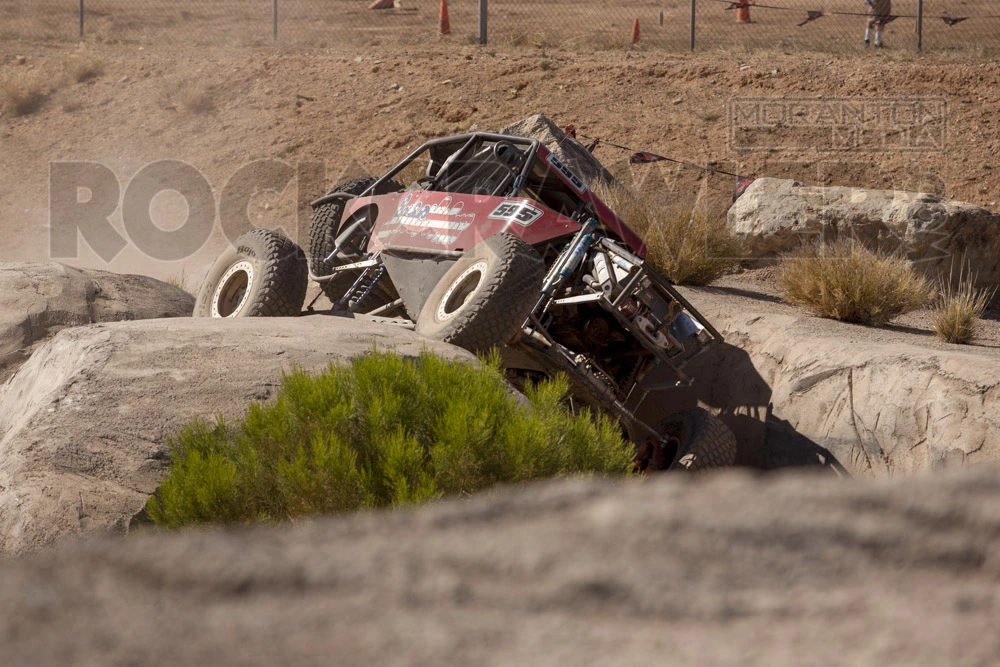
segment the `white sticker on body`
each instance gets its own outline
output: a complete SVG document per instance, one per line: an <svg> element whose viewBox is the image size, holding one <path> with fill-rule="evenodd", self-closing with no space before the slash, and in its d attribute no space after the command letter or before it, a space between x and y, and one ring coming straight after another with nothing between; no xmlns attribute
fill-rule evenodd
<svg viewBox="0 0 1000 667"><path fill-rule="evenodd" d="M510 201L499 204L488 216L488 218L506 220L510 220L523 226L528 226L543 215L542 210L526 202Z"/></svg>

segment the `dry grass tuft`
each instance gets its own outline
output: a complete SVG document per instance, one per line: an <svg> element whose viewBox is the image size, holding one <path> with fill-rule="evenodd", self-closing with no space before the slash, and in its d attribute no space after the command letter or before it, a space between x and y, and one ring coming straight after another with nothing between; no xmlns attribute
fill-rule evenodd
<svg viewBox="0 0 1000 667"><path fill-rule="evenodd" d="M785 298L790 302L805 307L818 316L854 323L869 325L884 325L900 315L926 305L933 298L934 291L930 284L916 273L904 258L886 253L872 251L852 240L841 240L832 244L807 246L785 257L777 272L779 284Z"/></svg>
<svg viewBox="0 0 1000 667"><path fill-rule="evenodd" d="M78 54L69 58L65 65L66 74L74 81L80 83L94 79L102 75L106 69L103 61L91 56L84 54Z"/></svg>
<svg viewBox="0 0 1000 667"><path fill-rule="evenodd" d="M960 274L956 284L950 281L942 283L938 291L938 299L934 309L933 322L938 337L945 342L956 344L969 344L975 337L977 324L985 310L996 294L997 288L976 288L974 284L975 276Z"/></svg>
<svg viewBox="0 0 1000 667"><path fill-rule="evenodd" d="M31 114L37 111L41 108L51 91L51 87L42 73L36 70L15 70L6 76L0 83L0 96L6 108L15 116L23 116Z"/></svg>
<svg viewBox="0 0 1000 667"><path fill-rule="evenodd" d="M659 209L651 206L620 185L597 187L597 195L622 218L647 243L647 260L659 271L676 284L703 285L710 283L736 267L742 254L741 243L727 230L724 220L712 219L705 210L694 208Z"/></svg>
<svg viewBox="0 0 1000 667"><path fill-rule="evenodd" d="M554 49L558 47L558 43L551 34L545 31L537 30L530 30L527 28L515 28L508 31L502 39L502 43L506 46L513 47L532 47L538 49Z"/></svg>
<svg viewBox="0 0 1000 667"><path fill-rule="evenodd" d="M182 267L179 274L174 274L166 278L165 282L170 285L190 294L191 292L187 285L188 279L186 272L186 267Z"/></svg>
<svg viewBox="0 0 1000 667"><path fill-rule="evenodd" d="M181 87L178 93L178 101L182 107L191 112L198 113L207 113L215 110L215 104L211 92L197 84L191 83Z"/></svg>
<svg viewBox="0 0 1000 667"><path fill-rule="evenodd" d="M631 38L631 23L627 28L610 31L604 30L591 32L579 46L583 48L595 52L620 51L643 50L646 46L641 42L632 45Z"/></svg>
<svg viewBox="0 0 1000 667"><path fill-rule="evenodd" d="M188 80L179 82L168 90L168 96L172 105L193 113L208 113L215 110L215 101L213 93L209 86L199 81Z"/></svg>

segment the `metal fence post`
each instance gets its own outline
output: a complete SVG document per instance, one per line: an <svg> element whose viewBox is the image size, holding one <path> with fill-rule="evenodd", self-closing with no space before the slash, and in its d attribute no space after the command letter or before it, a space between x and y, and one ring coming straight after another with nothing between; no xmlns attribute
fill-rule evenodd
<svg viewBox="0 0 1000 667"><path fill-rule="evenodd" d="M695 49L695 32L696 10L696 0L691 0L690 23L690 50L692 53Z"/></svg>
<svg viewBox="0 0 1000 667"><path fill-rule="evenodd" d="M479 10L478 25L478 44L483 45L487 45L488 33L488 0L479 0L478 6Z"/></svg>
<svg viewBox="0 0 1000 667"><path fill-rule="evenodd" d="M278 0L273 0L272 23L272 39L276 42L278 38Z"/></svg>
<svg viewBox="0 0 1000 667"><path fill-rule="evenodd" d="M84 36L84 0L79 0L79 37L82 39Z"/></svg>
<svg viewBox="0 0 1000 667"><path fill-rule="evenodd" d="M922 50L922 29L923 7L923 0L918 0L917 7L917 17L916 21L917 43L916 50L919 54Z"/></svg>

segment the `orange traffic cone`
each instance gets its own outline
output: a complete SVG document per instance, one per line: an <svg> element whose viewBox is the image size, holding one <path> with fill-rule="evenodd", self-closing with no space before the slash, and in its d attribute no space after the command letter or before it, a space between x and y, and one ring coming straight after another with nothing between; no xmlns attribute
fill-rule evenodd
<svg viewBox="0 0 1000 667"><path fill-rule="evenodd" d="M394 8L394 0L376 0L367 8L370 10L375 10L390 9Z"/></svg>
<svg viewBox="0 0 1000 667"><path fill-rule="evenodd" d="M638 43L641 39L640 32L640 26L639 19L637 16L634 21L632 33L631 38L631 44L634 45Z"/></svg>
<svg viewBox="0 0 1000 667"><path fill-rule="evenodd" d="M441 0L439 22L438 38L440 39L447 35L451 34L447 0Z"/></svg>
<svg viewBox="0 0 1000 667"><path fill-rule="evenodd" d="M756 4L755 0L742 0L742 6L736 8L736 23L751 23L752 21L750 17L749 8L749 4Z"/></svg>

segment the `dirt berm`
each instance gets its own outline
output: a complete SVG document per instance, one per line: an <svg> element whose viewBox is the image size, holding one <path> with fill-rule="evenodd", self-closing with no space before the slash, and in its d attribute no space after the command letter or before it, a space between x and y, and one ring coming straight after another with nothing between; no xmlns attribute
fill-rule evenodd
<svg viewBox="0 0 1000 667"><path fill-rule="evenodd" d="M666 476L635 483L563 481L443 503L417 510L368 514L245 531L198 531L123 540L109 538L0 564L0 641L5 665L37 665L758 665L947 666L997 664L1000 658L996 621L1000 600L1000 469L982 467L878 484L791 473L762 477L736 472L695 480Z"/></svg>

